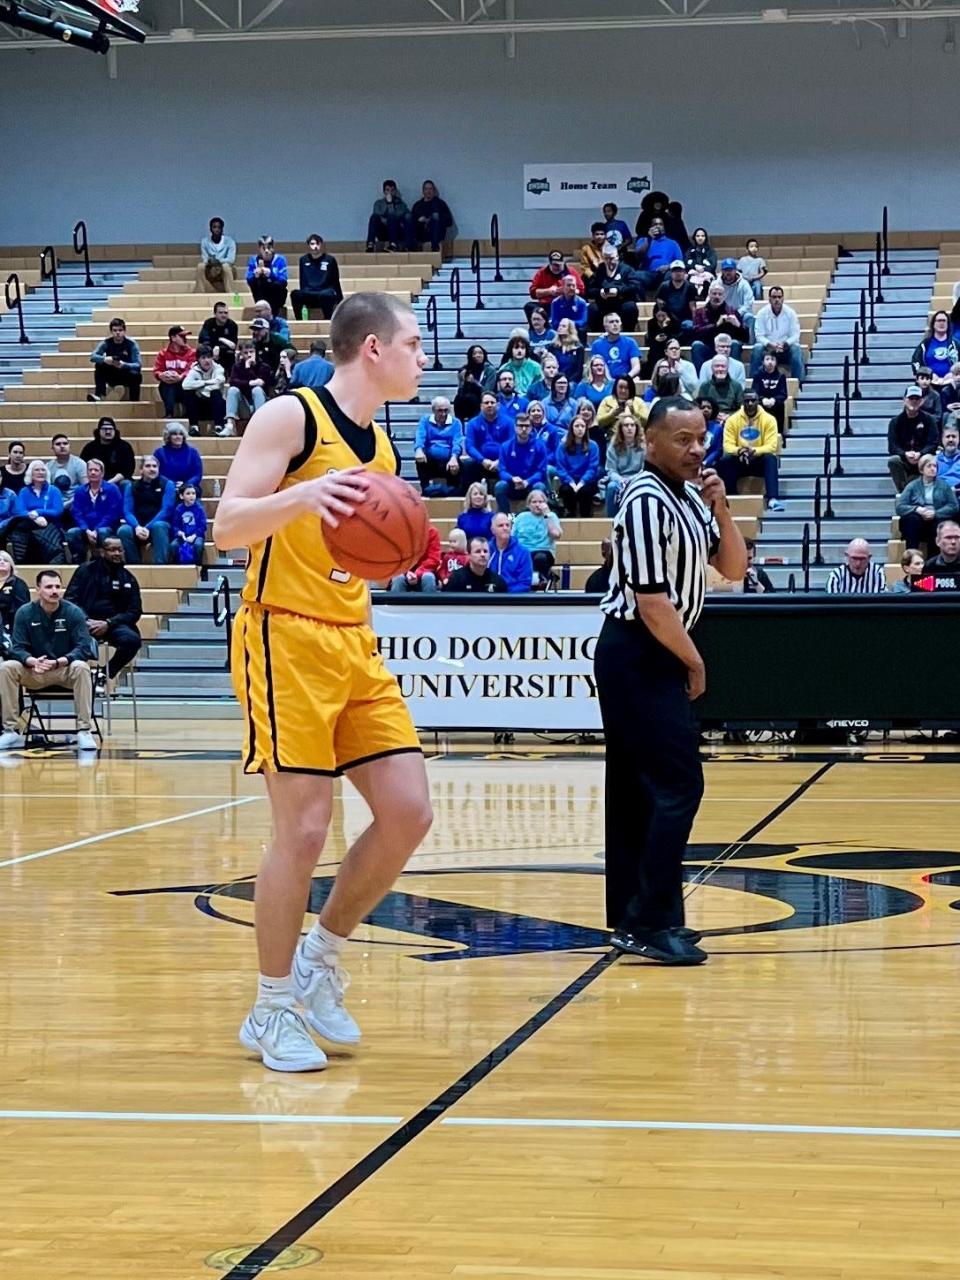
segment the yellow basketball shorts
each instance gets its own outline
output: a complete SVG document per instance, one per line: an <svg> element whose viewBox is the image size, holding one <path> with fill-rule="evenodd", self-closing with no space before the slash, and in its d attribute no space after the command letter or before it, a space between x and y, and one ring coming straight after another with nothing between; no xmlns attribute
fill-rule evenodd
<svg viewBox="0 0 960 1280"><path fill-rule="evenodd" d="M234 620L231 659L232 679L245 719L244 772L297 772L335 776L352 767L392 754L421 751L418 736L395 677L384 666L373 631L366 625L343 626L243 602Z"/></svg>

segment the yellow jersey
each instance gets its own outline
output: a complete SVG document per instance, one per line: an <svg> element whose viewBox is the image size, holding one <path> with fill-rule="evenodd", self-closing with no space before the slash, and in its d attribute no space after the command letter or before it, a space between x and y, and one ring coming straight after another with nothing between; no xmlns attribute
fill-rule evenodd
<svg viewBox="0 0 960 1280"><path fill-rule="evenodd" d="M368 590L366 581L340 569L326 546L321 518L309 512L295 519L263 541L251 546L242 597L247 602L282 610L336 625L354 625L368 622ZM364 464L346 441L332 414L312 389L297 389L294 393L303 404L306 419L304 449L291 463L277 491L335 472L362 465L371 471L396 474L396 458L390 438L374 424L375 450L372 460Z"/></svg>

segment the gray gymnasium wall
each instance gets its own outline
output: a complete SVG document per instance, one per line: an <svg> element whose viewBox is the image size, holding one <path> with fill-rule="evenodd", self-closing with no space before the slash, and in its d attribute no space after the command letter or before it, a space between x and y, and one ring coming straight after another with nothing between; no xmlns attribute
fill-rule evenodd
<svg viewBox="0 0 960 1280"><path fill-rule="evenodd" d="M879 32L865 27L860 51L848 27L780 26L606 35L521 37L516 60L506 60L500 38L196 45L121 49L119 80L107 79L105 60L80 51L0 53L4 188L0 214L0 243L64 242L76 217L87 217L94 240L119 242L192 240L212 212L223 213L238 239L269 229L284 239L318 228L330 238L360 237L382 175L396 176L407 197L430 175L453 207L461 236L484 235L494 210L506 236L576 234L590 219L588 211L523 212L521 164L569 159L653 160L655 183L683 201L691 224L702 222L713 231L872 229L886 200L894 228L919 229L956 224L960 171L953 158L950 84L958 59L942 51L943 23L916 23L885 50ZM948 146L933 145L943 130Z"/></svg>

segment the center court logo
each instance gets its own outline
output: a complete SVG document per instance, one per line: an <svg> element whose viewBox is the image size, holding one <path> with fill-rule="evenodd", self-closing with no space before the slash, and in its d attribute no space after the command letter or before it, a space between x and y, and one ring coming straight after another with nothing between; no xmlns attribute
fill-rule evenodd
<svg viewBox="0 0 960 1280"><path fill-rule="evenodd" d="M324 1254L316 1249L298 1244L288 1247L271 1262L269 1268L271 1272L291 1271L309 1266L322 1260ZM248 1244L221 1249L211 1254L204 1260L207 1268L225 1273L238 1265L256 1249L257 1245Z"/></svg>

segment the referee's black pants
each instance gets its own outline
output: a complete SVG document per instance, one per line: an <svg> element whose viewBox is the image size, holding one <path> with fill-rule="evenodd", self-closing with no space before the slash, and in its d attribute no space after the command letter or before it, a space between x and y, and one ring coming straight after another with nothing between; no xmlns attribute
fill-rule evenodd
<svg viewBox="0 0 960 1280"><path fill-rule="evenodd" d="M699 757L697 724L686 692L687 671L681 662L652 637L642 624L607 617L604 622L595 652L595 673L606 744L605 823L606 867L606 915L608 927L656 930L684 925L683 862L689 834L703 795L703 772Z"/></svg>

